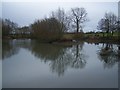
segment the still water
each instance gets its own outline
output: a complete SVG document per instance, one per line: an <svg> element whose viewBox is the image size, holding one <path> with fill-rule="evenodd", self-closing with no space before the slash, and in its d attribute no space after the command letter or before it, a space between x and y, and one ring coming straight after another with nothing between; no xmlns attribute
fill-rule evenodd
<svg viewBox="0 0 120 90"><path fill-rule="evenodd" d="M17 40L13 39L15 40L4 41L3 44L3 51L2 59L3 57L2 66L2 87L5 88L118 88L118 62L119 58L118 56L117 45L115 44L100 43L98 44L92 44L84 42L80 42L76 44L71 43L53 44L44 44L34 40ZM109 50L106 55L103 51L104 47L105 48L109 46Z"/></svg>

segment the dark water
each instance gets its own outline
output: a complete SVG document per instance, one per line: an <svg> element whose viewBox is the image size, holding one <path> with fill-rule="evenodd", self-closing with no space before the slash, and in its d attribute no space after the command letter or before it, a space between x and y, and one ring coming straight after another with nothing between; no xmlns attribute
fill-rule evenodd
<svg viewBox="0 0 120 90"><path fill-rule="evenodd" d="M31 40L11 40L7 41L3 41L3 53L2 58L3 56L2 67L2 79L3 79L2 83L2 87L5 88L57 88L79 88L118 88L118 62L120 58L118 56L119 51L118 50L118 45L114 44L101 43L97 44L89 44L85 42L81 42L77 44L68 43L60 44L44 44L37 42L39 41Z"/></svg>

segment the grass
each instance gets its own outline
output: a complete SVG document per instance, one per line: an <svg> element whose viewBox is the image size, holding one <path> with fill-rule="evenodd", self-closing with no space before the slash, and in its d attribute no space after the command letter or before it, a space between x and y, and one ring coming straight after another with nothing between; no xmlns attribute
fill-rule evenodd
<svg viewBox="0 0 120 90"><path fill-rule="evenodd" d="M89 36L93 36L97 35L101 37L103 37L103 33L87 33L84 35ZM120 32L118 33L119 32L115 32L114 31L113 36L120 36ZM110 33L108 33L108 36L112 36L112 34ZM104 33L104 36L107 37L107 33Z"/></svg>
<svg viewBox="0 0 120 90"><path fill-rule="evenodd" d="M74 34L70 33L67 33L63 35L62 39L69 39L69 40L74 38Z"/></svg>
<svg viewBox="0 0 120 90"><path fill-rule="evenodd" d="M103 38L103 33L77 33L79 34L73 33L65 33L62 38L63 39L72 40L76 39L74 40L78 39L76 40L82 40L90 42L120 42L119 39L120 41L120 33L116 32L114 32L113 35L110 33L109 32L107 36L107 33L104 33L104 37Z"/></svg>
<svg viewBox="0 0 120 90"><path fill-rule="evenodd" d="M113 37L111 33L109 33L108 37L106 32L105 34L104 32L104 36L103 38L103 33L99 32L95 33L72 33L68 32L70 33L65 33L61 36L63 37L58 38L60 39L54 40L50 42L66 42L74 40L91 41L89 42L102 42L100 41L109 42L107 41L114 42L120 42L120 32L118 33L119 32L114 32L113 35ZM36 38L32 37L32 35L12 35L9 37L18 39L25 38L30 38L33 39L31 38L35 39ZM47 38L43 37L45 42L45 40L49 40L47 39L48 37ZM50 38L51 36L52 35L49 36ZM56 37L54 38L56 39Z"/></svg>

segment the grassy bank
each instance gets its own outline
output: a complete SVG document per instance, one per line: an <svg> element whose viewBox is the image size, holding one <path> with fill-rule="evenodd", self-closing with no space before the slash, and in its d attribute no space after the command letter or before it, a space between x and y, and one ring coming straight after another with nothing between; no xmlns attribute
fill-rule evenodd
<svg viewBox="0 0 120 90"><path fill-rule="evenodd" d="M114 34L113 32L113 36L111 33L106 34L108 33L64 33L61 38L57 39L54 37L53 38L54 41L51 41L51 38L50 41L51 42L66 42L79 41L94 42L98 43L101 42L110 42L119 43L120 41L120 33L115 32ZM39 38L35 38L31 35L10 35L6 37L3 38L10 39L25 39L23 38L27 39L25 38L30 39L28 38L32 39L36 39L41 40ZM49 41L49 38L47 37L45 38L44 36L44 42ZM50 37L50 35L48 36Z"/></svg>
<svg viewBox="0 0 120 90"><path fill-rule="evenodd" d="M64 34L62 39L65 40L63 39L68 40L83 40L89 42L97 42L95 43L100 42L109 42L120 43L120 33L115 32L114 34L113 32L113 36L111 33L106 34L108 33L104 33L104 36L103 33L77 33L79 34L73 33L66 33Z"/></svg>

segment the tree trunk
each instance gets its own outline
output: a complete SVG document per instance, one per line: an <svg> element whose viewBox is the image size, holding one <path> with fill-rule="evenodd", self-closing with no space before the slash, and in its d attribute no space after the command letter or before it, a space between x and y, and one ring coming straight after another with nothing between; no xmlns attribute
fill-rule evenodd
<svg viewBox="0 0 120 90"><path fill-rule="evenodd" d="M77 34L79 31L79 20L77 18Z"/></svg>

